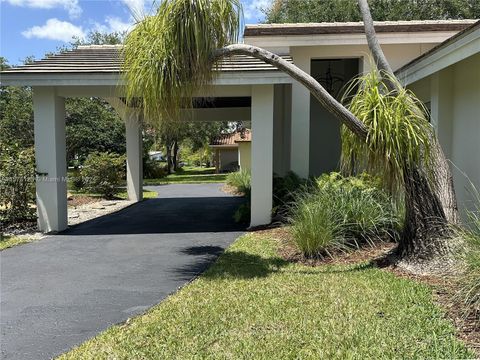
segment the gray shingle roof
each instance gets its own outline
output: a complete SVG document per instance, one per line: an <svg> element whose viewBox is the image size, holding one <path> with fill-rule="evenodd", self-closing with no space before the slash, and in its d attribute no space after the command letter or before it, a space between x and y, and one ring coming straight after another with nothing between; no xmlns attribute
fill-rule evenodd
<svg viewBox="0 0 480 360"><path fill-rule="evenodd" d="M90 46L79 46L77 49L54 55L48 57L30 64L11 68L4 71L3 73L70 73L120 73L122 64L121 55L121 46L115 45L92 45ZM278 71L272 66L254 58L242 55L238 55L230 58L223 59L220 63L220 71L225 72L262 71ZM284 58L291 62L292 60L290 56L284 56Z"/></svg>

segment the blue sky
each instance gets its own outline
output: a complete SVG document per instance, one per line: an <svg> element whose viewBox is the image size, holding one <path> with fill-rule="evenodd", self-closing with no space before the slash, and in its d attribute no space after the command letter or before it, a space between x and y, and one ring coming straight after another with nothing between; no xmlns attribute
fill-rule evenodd
<svg viewBox="0 0 480 360"><path fill-rule="evenodd" d="M92 30L98 30L103 32L122 31L131 29L133 21L132 14L146 14L151 8L152 0L0 0L0 56L6 57L11 65L18 64L28 56L34 55L36 59L42 58L46 52L55 51L58 47L69 43L73 36L82 37ZM267 7L271 0L243 0L245 23L257 23L263 20L262 8Z"/></svg>

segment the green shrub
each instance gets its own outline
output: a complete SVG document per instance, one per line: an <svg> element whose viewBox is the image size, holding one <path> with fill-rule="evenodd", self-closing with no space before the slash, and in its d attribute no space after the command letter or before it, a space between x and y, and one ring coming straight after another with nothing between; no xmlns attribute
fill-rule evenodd
<svg viewBox="0 0 480 360"><path fill-rule="evenodd" d="M284 213L288 211L288 207L291 202L295 199L295 194L300 190L307 184L306 180L299 177L298 175L291 171L290 171L283 177L274 174L273 181L273 216L280 215L279 219L282 220Z"/></svg>
<svg viewBox="0 0 480 360"><path fill-rule="evenodd" d="M35 167L34 152L33 148L21 149L14 147L0 147L0 223L4 226L26 221L31 221L35 219L35 208L32 206L35 202Z"/></svg>
<svg viewBox="0 0 480 360"><path fill-rule="evenodd" d="M377 240L394 238L398 233L400 222L399 212L395 208L393 200L380 188L377 180L365 175L354 177L343 177L337 173L330 173L322 176L316 180L316 186L306 188L296 197L296 201L291 204L289 220L292 228L293 241L300 251L307 257L324 256L332 256L332 252L360 246L365 243L372 244Z"/></svg>
<svg viewBox="0 0 480 360"><path fill-rule="evenodd" d="M229 173L226 178L226 183L230 186L236 188L238 192L243 194L247 197L249 197L251 192L251 175L250 171L246 170L241 170L237 172Z"/></svg>
<svg viewBox="0 0 480 360"><path fill-rule="evenodd" d="M81 174L85 185L84 187L86 191L100 194L106 198L112 198L117 192L125 177L125 156L106 152L94 152L88 156L84 164Z"/></svg>
<svg viewBox="0 0 480 360"><path fill-rule="evenodd" d="M149 179L157 179L165 177L167 174L166 166L165 164L155 160L149 159L151 158L146 158L145 160L144 158L143 169L143 174L144 178Z"/></svg>
<svg viewBox="0 0 480 360"><path fill-rule="evenodd" d="M71 175L71 183L72 189L76 191L80 191L84 189L85 184L80 170L74 170L72 174Z"/></svg>

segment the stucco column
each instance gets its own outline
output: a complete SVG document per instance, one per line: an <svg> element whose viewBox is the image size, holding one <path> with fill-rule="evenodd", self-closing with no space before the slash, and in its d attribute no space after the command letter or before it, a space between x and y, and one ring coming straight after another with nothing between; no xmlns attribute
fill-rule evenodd
<svg viewBox="0 0 480 360"><path fill-rule="evenodd" d="M294 80L292 85L291 124L291 142L290 169L301 177L306 178L309 176L310 142L310 92L302 85ZM310 56L299 49L292 48L291 53L295 65L310 74L311 62Z"/></svg>
<svg viewBox="0 0 480 360"><path fill-rule="evenodd" d="M141 119L138 112L133 110L128 110L125 116L126 134L127 166L127 191L129 200L137 202L143 200L143 145Z"/></svg>
<svg viewBox="0 0 480 360"><path fill-rule="evenodd" d="M274 90L273 85L256 85L252 87L251 121L252 123L252 143L251 166L251 221L250 226L257 226L271 223L272 199L273 154L273 120Z"/></svg>
<svg viewBox="0 0 480 360"><path fill-rule="evenodd" d="M55 88L51 87L34 87L33 92L35 153L37 177L36 182L36 199L39 230L43 232L56 232L66 229L68 225L67 202L67 186L66 177L67 173L66 154L65 119L65 106L64 99L56 95Z"/></svg>

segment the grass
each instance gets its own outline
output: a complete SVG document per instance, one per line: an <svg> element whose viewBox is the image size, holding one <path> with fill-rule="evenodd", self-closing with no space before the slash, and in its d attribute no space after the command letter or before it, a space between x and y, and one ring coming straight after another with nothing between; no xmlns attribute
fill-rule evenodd
<svg viewBox="0 0 480 360"><path fill-rule="evenodd" d="M32 237L16 236L4 236L3 240L0 241L0 251L19 245L26 243L28 243L36 240L36 239Z"/></svg>
<svg viewBox="0 0 480 360"><path fill-rule="evenodd" d="M141 316L132 319L125 324L114 326L64 355L60 359L300 359L336 358L340 359L421 358L475 358L473 354L457 339L452 324L445 319L442 311L432 302L432 288L366 264L313 267L286 262L277 255L277 242L257 234L248 234L238 240L201 276Z"/></svg>
<svg viewBox="0 0 480 360"><path fill-rule="evenodd" d="M156 179L144 179L144 185L152 185L175 184L184 184L207 183L218 183L225 182L227 175L225 174L215 174L215 168L188 167L186 166L175 173L165 176L167 177Z"/></svg>
<svg viewBox="0 0 480 360"><path fill-rule="evenodd" d="M144 201L146 199L156 198L158 197L158 193L154 191L145 190L144 188L143 193L143 197ZM115 196L120 199L124 200L128 200L128 195L127 191L122 191L124 192L117 193Z"/></svg>

